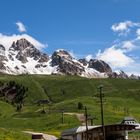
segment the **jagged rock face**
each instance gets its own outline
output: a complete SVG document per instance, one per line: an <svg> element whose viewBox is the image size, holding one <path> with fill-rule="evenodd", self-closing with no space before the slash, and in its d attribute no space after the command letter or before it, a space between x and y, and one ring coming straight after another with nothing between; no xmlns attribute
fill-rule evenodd
<svg viewBox="0 0 140 140"><path fill-rule="evenodd" d="M5 47L4 46L0 44L0 70L5 70L6 69L4 61L8 61L7 57L5 55Z"/></svg>
<svg viewBox="0 0 140 140"><path fill-rule="evenodd" d="M38 63L35 67L35 68L39 68L44 67L44 68L48 66L47 65L39 64Z"/></svg>
<svg viewBox="0 0 140 140"><path fill-rule="evenodd" d="M56 74L63 74L76 75L89 78L105 78L109 77L114 78L129 78L136 79L140 78L133 75L130 77L122 71L118 74L112 71L109 65L103 61L94 59L91 59L89 62L84 59L77 60L72 57L67 51L63 50L59 50L54 52L51 58L50 59L48 55L41 52L37 49L36 50L35 46L25 39L19 39L21 40L14 41L8 51L3 45L0 45L0 73L13 74L49 74L47 75Z"/></svg>
<svg viewBox="0 0 140 140"><path fill-rule="evenodd" d="M12 49L12 48L17 51L22 51L28 47L33 47L33 46L30 42L23 38L19 40L16 41L18 42L13 42L12 46L9 48Z"/></svg>
<svg viewBox="0 0 140 140"><path fill-rule="evenodd" d="M5 47L4 46L0 44L0 62L4 61L8 61L7 57L5 55Z"/></svg>
<svg viewBox="0 0 140 140"><path fill-rule="evenodd" d="M0 72L2 70L6 70L6 68L3 62L0 62Z"/></svg>
<svg viewBox="0 0 140 140"><path fill-rule="evenodd" d="M16 58L22 62L23 63L29 62L28 61L26 55L23 54L25 53L19 52L16 56Z"/></svg>
<svg viewBox="0 0 140 140"><path fill-rule="evenodd" d="M124 71L120 71L120 74L118 76L119 78L128 79L129 79L129 77Z"/></svg>
<svg viewBox="0 0 140 140"><path fill-rule="evenodd" d="M8 54L8 58L13 61L14 61L14 59L12 55L10 54Z"/></svg>
<svg viewBox="0 0 140 140"><path fill-rule="evenodd" d="M56 55L66 59L72 60L73 58L72 57L67 51L63 50L58 50L54 52L54 55Z"/></svg>
<svg viewBox="0 0 140 140"><path fill-rule="evenodd" d="M58 66L58 71L62 72L61 73L73 75L81 75L83 71L84 72L85 71L83 66L79 63L77 62L79 61L73 61L73 59L69 53L65 51L61 50L54 52L54 54L52 56L52 66Z"/></svg>
<svg viewBox="0 0 140 140"><path fill-rule="evenodd" d="M83 71L84 73L84 67L83 67L79 64L75 62L71 62L65 61L62 60L59 66L60 73L61 72L65 74L74 75L81 75L82 73Z"/></svg>
<svg viewBox="0 0 140 140"><path fill-rule="evenodd" d="M38 62L42 63L43 62L48 62L49 58L48 55L44 54L43 53L40 57Z"/></svg>
<svg viewBox="0 0 140 140"><path fill-rule="evenodd" d="M132 75L131 74L129 78L131 79L135 79L140 80L140 76L137 76L133 74Z"/></svg>
<svg viewBox="0 0 140 140"><path fill-rule="evenodd" d="M130 76L127 75L124 71L120 71L119 73L114 72L110 73L108 73L109 78L115 78L128 79L135 79L139 80L140 78L140 77L133 74Z"/></svg>
<svg viewBox="0 0 140 140"><path fill-rule="evenodd" d="M102 73L111 73L112 71L111 67L106 63L104 61L95 59L91 59L89 62L89 68L92 68Z"/></svg>
<svg viewBox="0 0 140 140"><path fill-rule="evenodd" d="M4 46L0 44L0 51L5 51L5 47Z"/></svg>
<svg viewBox="0 0 140 140"><path fill-rule="evenodd" d="M0 55L0 70L6 70L5 64L4 61L8 61L6 57L2 55Z"/></svg>
<svg viewBox="0 0 140 140"><path fill-rule="evenodd" d="M0 62L4 61L8 61L7 57L2 55L0 55Z"/></svg>
<svg viewBox="0 0 140 140"><path fill-rule="evenodd" d="M79 62L83 64L85 66L89 65L88 64L88 61L85 59L79 59Z"/></svg>
<svg viewBox="0 0 140 140"><path fill-rule="evenodd" d="M25 39L19 39L21 40L17 40L16 44L14 41L13 43L9 50L12 51L16 51L18 52L16 56L16 58L22 62L23 63L24 63L28 62L27 58L29 57L35 59L33 60L38 60L40 62L48 62L49 58L48 55L45 54L45 55L42 53L37 49L29 42Z"/></svg>
<svg viewBox="0 0 140 140"><path fill-rule="evenodd" d="M0 44L0 61L2 61L6 60L5 53L5 47L4 46Z"/></svg>
<svg viewBox="0 0 140 140"><path fill-rule="evenodd" d="M119 78L119 75L115 72L111 72L113 73L108 73L109 78Z"/></svg>
<svg viewBox="0 0 140 140"><path fill-rule="evenodd" d="M57 50L59 51L55 51L52 56L52 66L56 66L60 64L61 63L63 59L72 60L72 59L71 55L67 52L63 50Z"/></svg>

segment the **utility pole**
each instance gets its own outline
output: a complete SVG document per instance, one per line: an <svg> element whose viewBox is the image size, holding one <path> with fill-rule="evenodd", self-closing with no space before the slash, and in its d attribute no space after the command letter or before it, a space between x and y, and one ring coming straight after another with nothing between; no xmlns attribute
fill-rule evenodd
<svg viewBox="0 0 140 140"><path fill-rule="evenodd" d="M48 104L49 114L51 114L51 104Z"/></svg>
<svg viewBox="0 0 140 140"><path fill-rule="evenodd" d="M91 127L93 124L93 120L98 118L90 116L89 115L88 120L90 120Z"/></svg>
<svg viewBox="0 0 140 140"><path fill-rule="evenodd" d="M88 140L88 124L87 119L88 121L87 109L85 105L85 117L86 129L86 140Z"/></svg>
<svg viewBox="0 0 140 140"><path fill-rule="evenodd" d="M64 121L64 112L63 109L61 113L62 113L61 116L62 114L61 120L63 125Z"/></svg>
<svg viewBox="0 0 140 140"><path fill-rule="evenodd" d="M103 104L103 92L102 94L103 85L100 85L99 87L100 93L100 97L99 95L100 99L101 111L101 116L102 130L103 136L103 140L106 140L105 135L105 130L104 121L104 117Z"/></svg>

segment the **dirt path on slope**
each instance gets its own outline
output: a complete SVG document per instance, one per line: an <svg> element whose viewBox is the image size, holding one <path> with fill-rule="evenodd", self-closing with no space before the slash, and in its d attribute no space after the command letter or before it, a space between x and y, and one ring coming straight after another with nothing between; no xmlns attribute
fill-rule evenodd
<svg viewBox="0 0 140 140"><path fill-rule="evenodd" d="M63 113L66 115L76 115L77 118L81 123L83 126L85 123L85 117L83 113L79 114L81 113L75 113L69 112L67 113Z"/></svg>
<svg viewBox="0 0 140 140"><path fill-rule="evenodd" d="M49 135L47 134L34 132L28 131L23 131L24 133L32 135L37 135L38 134L43 136L43 140L57 140L58 138L53 135Z"/></svg>

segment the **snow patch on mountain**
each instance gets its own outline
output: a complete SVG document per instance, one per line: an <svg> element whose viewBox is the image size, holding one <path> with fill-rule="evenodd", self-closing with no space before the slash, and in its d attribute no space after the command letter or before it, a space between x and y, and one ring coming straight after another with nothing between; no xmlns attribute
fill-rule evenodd
<svg viewBox="0 0 140 140"><path fill-rule="evenodd" d="M11 35L7 35L0 33L0 44L4 46L7 51L11 46L14 41L16 42L16 41L21 39L24 38L33 44L37 49L41 50L43 48L47 47L47 44L45 44L45 45L41 43L34 38L27 34L16 35L16 34Z"/></svg>
<svg viewBox="0 0 140 140"><path fill-rule="evenodd" d="M53 74L66 75L77 75L82 77L93 78L109 78L107 77L114 78L122 78L126 79L127 78L136 79L140 79L140 77L134 76L136 75L131 75L130 77L122 71L118 73L112 72L112 70L110 66L106 63L104 61L95 59L91 59L88 61L85 59L76 60L71 54L66 51L62 49L56 50L50 57L46 54L41 52L40 50L36 48L35 44L37 43L33 44L25 38L20 38L21 36L18 39L17 35L15 39L11 44L12 45L8 48L3 45L4 44L0 44L0 73L11 74L17 75L20 74L38 74L49 75Z"/></svg>

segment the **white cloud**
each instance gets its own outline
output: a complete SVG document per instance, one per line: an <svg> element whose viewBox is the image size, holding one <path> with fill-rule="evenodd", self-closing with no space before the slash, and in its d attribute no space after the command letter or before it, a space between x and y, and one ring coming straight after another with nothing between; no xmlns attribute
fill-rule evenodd
<svg viewBox="0 0 140 140"><path fill-rule="evenodd" d="M112 25L111 29L115 32L119 33L119 35L126 35L130 32L130 28L135 27L140 27L140 23L136 23L131 21L125 21L123 22L117 23L113 25Z"/></svg>
<svg viewBox="0 0 140 140"><path fill-rule="evenodd" d="M76 53L75 55L72 49L69 53L72 57L76 59L77 57Z"/></svg>
<svg viewBox="0 0 140 140"><path fill-rule="evenodd" d="M140 28L139 29L138 28L136 32L138 37L139 35L140 37Z"/></svg>
<svg viewBox="0 0 140 140"><path fill-rule="evenodd" d="M133 65L129 65L128 67L124 69L127 74L131 75L132 74L139 75L140 77L140 63L139 62L135 62Z"/></svg>
<svg viewBox="0 0 140 140"><path fill-rule="evenodd" d="M136 48L136 45L133 44L133 41L126 41L122 42L122 47L126 52L131 51L135 48Z"/></svg>
<svg viewBox="0 0 140 140"><path fill-rule="evenodd" d="M112 30L116 32L121 31L127 30L128 28L131 24L132 23L127 21L125 22L121 22L117 24L112 25Z"/></svg>
<svg viewBox="0 0 140 140"><path fill-rule="evenodd" d="M91 58L92 60L93 56L94 55L90 54L88 55L84 58L88 61L90 61Z"/></svg>
<svg viewBox="0 0 140 140"><path fill-rule="evenodd" d="M24 24L23 23L19 21L20 22L16 22L16 24L18 28L18 30L20 33L25 32L26 32L26 28Z"/></svg>
<svg viewBox="0 0 140 140"><path fill-rule="evenodd" d="M112 43L114 44L112 47L106 48L103 52L99 51L96 57L105 61L114 69L112 70L116 70L120 69L123 70L127 73L132 74L132 73L136 74L140 74L140 68L139 70L140 64L140 60L136 52L136 50L140 48L140 24L139 22L125 21L123 22L117 23L113 25L112 25L111 29L119 35L123 35L123 39L122 37L119 37L115 40L118 40ZM129 36L128 35L127 37L128 33L132 33Z"/></svg>
<svg viewBox="0 0 140 140"><path fill-rule="evenodd" d="M10 49L8 48L12 45L13 41L16 41L22 38L25 38L26 39L31 43L38 49L40 50L48 46L41 43L31 36L30 36L27 34L15 35L17 34L9 35L5 35L1 33L0 34L0 44L1 44L7 48L5 49Z"/></svg>
<svg viewBox="0 0 140 140"><path fill-rule="evenodd" d="M114 46L111 47L104 50L106 51L102 52L100 50L96 56L98 60L99 59L103 60L108 63L114 68L121 68L126 67L134 62L134 60L130 57L126 55L124 50L123 49L119 49Z"/></svg>

